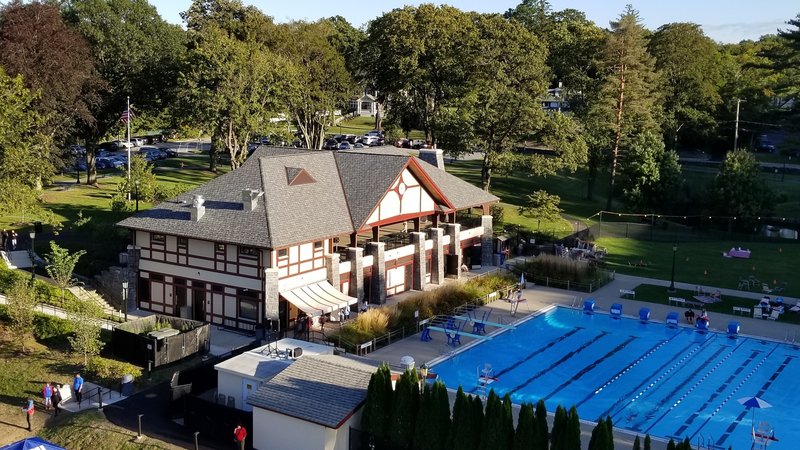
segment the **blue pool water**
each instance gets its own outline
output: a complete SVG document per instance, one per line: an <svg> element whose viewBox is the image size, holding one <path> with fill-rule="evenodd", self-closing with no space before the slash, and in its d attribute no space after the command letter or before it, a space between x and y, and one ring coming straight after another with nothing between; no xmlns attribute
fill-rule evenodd
<svg viewBox="0 0 800 450"><path fill-rule="evenodd" d="M610 414L616 426L643 435L666 438L690 438L693 444L710 439L725 448L748 449L751 445L751 410L744 408L737 399L756 395L771 404L772 408L755 410L755 422L767 421L773 426L777 439L769 448L800 448L800 351L789 345L741 336L733 340L720 333L701 334L689 328L668 328L662 323L643 324L631 318L613 319L605 314L588 315L576 310L558 307L465 350L435 365L434 370L450 389L463 385L465 392L480 393L477 374L489 363L496 379L489 386L501 396L510 393L514 403L545 401L550 412L558 405L577 406L581 418L593 420Z"/></svg>

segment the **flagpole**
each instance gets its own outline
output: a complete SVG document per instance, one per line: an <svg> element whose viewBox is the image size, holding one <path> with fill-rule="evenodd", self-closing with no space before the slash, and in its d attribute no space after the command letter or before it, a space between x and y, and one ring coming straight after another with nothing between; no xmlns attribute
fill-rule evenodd
<svg viewBox="0 0 800 450"><path fill-rule="evenodd" d="M130 112L130 100L128 95L127 100L127 118L126 122L127 138L127 181L128 179L127 187L128 185L127 200L130 201L131 199L131 194L130 190L131 180L131 156L130 133L130 123L131 119Z"/></svg>

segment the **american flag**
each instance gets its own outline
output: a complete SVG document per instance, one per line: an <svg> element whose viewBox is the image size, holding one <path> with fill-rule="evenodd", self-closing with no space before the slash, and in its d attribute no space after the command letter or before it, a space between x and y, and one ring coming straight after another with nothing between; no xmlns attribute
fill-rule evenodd
<svg viewBox="0 0 800 450"><path fill-rule="evenodd" d="M123 123L127 123L132 120L136 117L134 113L130 110L126 110L122 112L119 120Z"/></svg>

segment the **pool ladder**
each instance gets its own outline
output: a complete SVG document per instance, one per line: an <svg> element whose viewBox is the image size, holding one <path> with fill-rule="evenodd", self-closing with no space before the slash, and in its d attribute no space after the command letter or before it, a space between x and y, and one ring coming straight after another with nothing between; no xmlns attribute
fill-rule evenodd
<svg viewBox="0 0 800 450"><path fill-rule="evenodd" d="M697 450L724 450L727 448L716 444L716 442L710 434L707 438L703 438L700 434L697 438Z"/></svg>

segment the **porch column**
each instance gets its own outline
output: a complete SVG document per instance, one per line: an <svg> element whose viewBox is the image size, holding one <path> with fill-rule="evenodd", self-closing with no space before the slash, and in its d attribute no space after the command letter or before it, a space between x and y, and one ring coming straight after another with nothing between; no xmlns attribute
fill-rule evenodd
<svg viewBox="0 0 800 450"><path fill-rule="evenodd" d="M368 248L369 254L374 258L373 262L371 288L371 303L384 304L386 300L386 273L385 250L385 243L381 242L368 242Z"/></svg>
<svg viewBox="0 0 800 450"><path fill-rule="evenodd" d="M410 232L411 242L414 247L413 264L414 265L412 281L412 289L417 290L424 290L426 269L425 246L426 237L425 233L419 232Z"/></svg>
<svg viewBox="0 0 800 450"><path fill-rule="evenodd" d="M490 215L483 215L481 218L481 224L483 228L483 233L481 237L481 263L482 267L487 267L492 265L493 243L493 217Z"/></svg>
<svg viewBox="0 0 800 450"><path fill-rule="evenodd" d="M373 226L372 229L372 241L376 241L375 242L379 241L380 234L379 229L380 229L379 226Z"/></svg>
<svg viewBox="0 0 800 450"><path fill-rule="evenodd" d="M333 253L325 255L326 269L326 274L327 280L336 290L340 290L341 286L340 265L340 255L337 253Z"/></svg>
<svg viewBox="0 0 800 450"><path fill-rule="evenodd" d="M462 252L460 235L461 229L461 224L455 223L445 224L445 231L450 237L450 245L448 255L457 257L457 269L455 274L449 274L451 275L455 275L457 280L461 278L461 272L460 268L462 264Z"/></svg>
<svg viewBox="0 0 800 450"><path fill-rule="evenodd" d="M266 268L264 271L263 285L264 301L264 318L273 321L272 325L276 327L279 326L280 321L279 310L279 287L278 283L279 277L279 273L277 268ZM265 323L265 327L267 327L271 324Z"/></svg>
<svg viewBox="0 0 800 450"><path fill-rule="evenodd" d="M432 228L428 230L429 236L433 241L431 264L431 284L441 284L444 279L444 268L445 258L443 246L443 230L440 228Z"/></svg>
<svg viewBox="0 0 800 450"><path fill-rule="evenodd" d="M358 299L359 303L364 300L364 279L363 262L364 248L351 247L347 249L347 258L351 263L351 271L348 295Z"/></svg>

